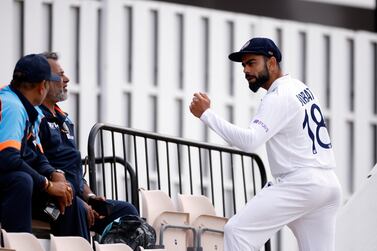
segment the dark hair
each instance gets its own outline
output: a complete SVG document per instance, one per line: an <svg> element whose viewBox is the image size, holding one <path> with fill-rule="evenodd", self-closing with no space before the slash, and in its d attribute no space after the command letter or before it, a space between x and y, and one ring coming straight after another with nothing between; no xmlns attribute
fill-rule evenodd
<svg viewBox="0 0 377 251"><path fill-rule="evenodd" d="M271 57L275 57L274 56L270 56L268 57L264 55L263 56L265 64L269 58L270 59ZM280 65L280 61L279 63L276 58L275 56L276 62L278 69L281 69Z"/></svg>
<svg viewBox="0 0 377 251"><path fill-rule="evenodd" d="M16 89L25 89L29 90L34 88L40 83L33 83L27 82L21 79L13 78L10 84L12 84L10 85Z"/></svg>
<svg viewBox="0 0 377 251"><path fill-rule="evenodd" d="M48 59L59 60L59 57L57 53L55 52L44 52L40 54L42 55L46 58Z"/></svg>
<svg viewBox="0 0 377 251"><path fill-rule="evenodd" d="M32 89L40 83L32 83L28 81L25 80L25 75L20 72L15 72L13 75L13 77L10 84L12 84L10 85L16 89L22 89L20 88L27 89Z"/></svg>

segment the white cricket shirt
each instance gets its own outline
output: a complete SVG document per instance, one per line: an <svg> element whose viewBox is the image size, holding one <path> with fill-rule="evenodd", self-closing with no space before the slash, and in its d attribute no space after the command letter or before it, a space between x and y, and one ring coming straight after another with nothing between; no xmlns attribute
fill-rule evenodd
<svg viewBox="0 0 377 251"><path fill-rule="evenodd" d="M330 140L321 109L318 101L311 90L304 84L298 80L291 78L289 74L275 80L263 98L259 107L248 128L241 128L230 123L221 118L208 108L202 115L200 119L226 141L230 144L237 147L246 152L252 152L266 142L266 148L272 175L276 177L286 173L292 172L298 168L313 167L318 168L335 168L335 161Z"/></svg>

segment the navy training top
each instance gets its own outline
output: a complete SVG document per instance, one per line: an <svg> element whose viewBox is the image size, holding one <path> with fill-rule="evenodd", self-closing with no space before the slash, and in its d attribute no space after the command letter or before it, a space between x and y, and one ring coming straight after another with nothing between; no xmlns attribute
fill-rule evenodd
<svg viewBox="0 0 377 251"><path fill-rule="evenodd" d="M56 104L54 108L56 113L55 117L45 105L39 105L45 117L41 120L39 135L40 139L45 155L52 166L65 172L66 179L73 185L75 190L78 195L82 195L84 182L82 168L80 151L77 149L74 132L74 124L69 118L67 113L63 112Z"/></svg>

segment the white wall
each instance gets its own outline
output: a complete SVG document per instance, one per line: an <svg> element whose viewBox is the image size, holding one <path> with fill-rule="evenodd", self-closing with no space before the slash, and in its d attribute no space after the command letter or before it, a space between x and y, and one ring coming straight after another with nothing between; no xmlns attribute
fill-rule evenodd
<svg viewBox="0 0 377 251"><path fill-rule="evenodd" d="M375 194L377 186L377 164L370 174L369 178L364 180L360 188L340 211L337 220L336 245L338 251L353 251L355 250L372 251L376 250L377 244L377 240L375 236L375 231L377 227L377 219L375 215L377 208L377 200Z"/></svg>
<svg viewBox="0 0 377 251"><path fill-rule="evenodd" d="M377 125L377 115L373 112L375 82L374 75L376 69L373 43L377 42L376 34L268 18L151 1L113 0L94 1L90 0L24 0L23 36L22 34L20 2L13 0L1 0L0 5L0 32L3 36L0 40L0 83L6 83L10 81L14 64L21 54L48 50L49 46L61 54L61 63L71 80L69 87L71 92L69 100L61 104L69 113L79 127L80 147L84 157L86 153L87 138L91 127L100 117L102 122L124 125L129 125L134 128L205 141L204 126L190 114L188 108L193 92L205 91L206 85L215 111L227 118L231 117L229 111L233 111L234 123L246 128L264 92L251 94L244 79L241 66L236 63L231 67L227 57L228 53L239 49L251 36L269 36L281 45L283 56L283 70L301 79L306 75L306 81L322 101L325 117L329 119L330 133L334 147L337 163L336 171L341 181L346 199L357 189L374 164L372 125ZM282 242L285 250L295 250L291 234L284 231ZM354 63L354 110L350 109L351 63ZM225 143L211 131L207 141L214 143ZM47 23L49 10L47 4L51 4L52 16L51 35ZM263 146L258 153L269 167ZM354 141L350 140L350 122L353 123ZM350 41L354 44L354 59L351 58ZM231 75L233 75L233 93L229 92ZM159 73L154 78L154 68L157 64ZM183 73L182 82L179 73L180 69ZM329 60L329 69L326 63L327 56ZM326 84L326 75L330 82ZM101 8L101 20L99 14Z"/></svg>
<svg viewBox="0 0 377 251"><path fill-rule="evenodd" d="M376 4L375 0L356 0L358 1L352 0L304 0L302 1L320 2L332 4L343 5L347 6L364 8L371 9L375 9L376 5Z"/></svg>

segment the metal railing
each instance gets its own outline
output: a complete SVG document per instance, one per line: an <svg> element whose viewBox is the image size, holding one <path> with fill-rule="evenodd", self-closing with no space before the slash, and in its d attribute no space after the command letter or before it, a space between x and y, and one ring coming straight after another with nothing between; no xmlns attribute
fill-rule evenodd
<svg viewBox="0 0 377 251"><path fill-rule="evenodd" d="M219 212L228 217L236 213L238 208L240 208L265 185L267 181L265 169L262 161L258 155L241 151L230 147L216 145L127 128L107 124L97 123L92 128L89 136L88 147L89 180L92 190L96 193L117 199L124 199L130 201L139 209L139 196L138 191L140 187L163 190L172 197L179 193L202 194L210 198ZM270 244L266 243L265 250L270 250Z"/></svg>
<svg viewBox="0 0 377 251"><path fill-rule="evenodd" d="M94 164L100 164L104 169L106 164L110 164L110 169L115 170L118 163L122 167L129 176L130 188L137 188L136 181L136 175L133 169L130 164L123 159L117 156L107 156L105 157L94 157ZM137 189L132 189L128 193L128 186L126 186L126 194L131 196L127 196L127 200L131 201L133 205L138 205L138 193ZM115 181L112 187L112 198L118 198L117 180L115 176L117 172L113 171L112 174L112 181ZM82 159L82 164L84 167L84 177L87 171L87 167L89 163L89 155L84 159ZM106 194L106 179L103 179L104 194ZM93 192L97 192L97 188L92 188ZM90 166L89 169L90 171Z"/></svg>

